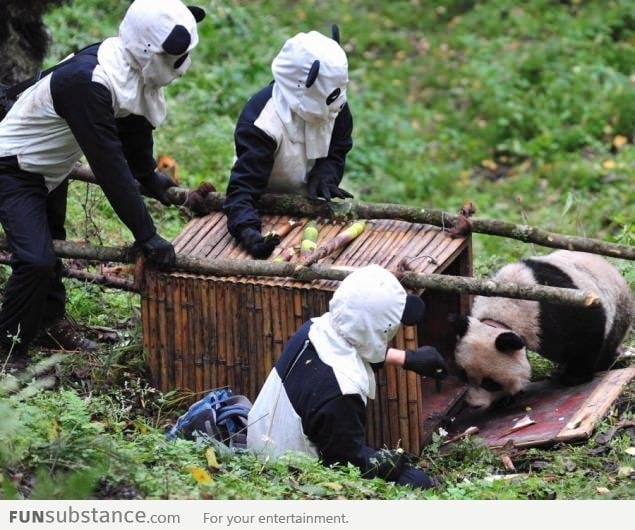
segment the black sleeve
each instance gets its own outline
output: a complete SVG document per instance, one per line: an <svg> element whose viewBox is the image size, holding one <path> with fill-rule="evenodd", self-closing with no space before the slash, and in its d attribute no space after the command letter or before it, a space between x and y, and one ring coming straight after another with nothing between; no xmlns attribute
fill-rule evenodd
<svg viewBox="0 0 635 530"><path fill-rule="evenodd" d="M317 160L308 177L315 175L325 176L336 175L338 184L342 180L344 172L346 156L353 146L352 136L353 124L352 116L347 102L336 118L330 145L328 156Z"/></svg>
<svg viewBox="0 0 635 530"><path fill-rule="evenodd" d="M153 174L156 168L156 161L153 156L153 127L144 116L131 115L116 120L118 130L118 134L121 140L124 155L131 170L134 176L137 180L142 181Z"/></svg>
<svg viewBox="0 0 635 530"><path fill-rule="evenodd" d="M275 153L277 146L275 141L263 131L251 123L238 121L234 136L237 159L232 169L223 210L227 216L228 230L233 236L238 237L242 229L249 227L261 230L261 221L255 206L256 202L266 189L274 163Z"/></svg>
<svg viewBox="0 0 635 530"><path fill-rule="evenodd" d="M310 440L316 444L322 460L326 465L351 463L360 468L364 477L368 478L379 477L387 480L398 481L404 467L408 455L394 451L383 450L377 451L365 445L365 426L366 408L360 396L356 395L343 395L325 403L318 412L314 414L305 431Z"/></svg>
<svg viewBox="0 0 635 530"><path fill-rule="evenodd" d="M144 241L152 237L156 232L153 222L140 195L138 186L127 163L116 125L110 92L101 84L92 82L89 78L58 75L62 70L52 73L51 84L51 92L56 112L66 121L92 169L98 182L116 213L130 230L137 241Z"/></svg>

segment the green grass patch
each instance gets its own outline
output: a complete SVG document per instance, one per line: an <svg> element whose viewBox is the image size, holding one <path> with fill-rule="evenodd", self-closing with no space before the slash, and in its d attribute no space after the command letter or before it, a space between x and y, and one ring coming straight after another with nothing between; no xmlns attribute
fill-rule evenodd
<svg viewBox="0 0 635 530"><path fill-rule="evenodd" d="M467 200L475 202L479 216L529 224L557 232L598 238L632 245L635 240L635 208L633 124L635 120L635 4L627 0L563 2L552 0L525 2L454 0L433 6L416 0L380 1L226 2L203 0L208 13L189 73L168 89L168 119L155 135L156 151L169 153L180 165L183 183L190 187L209 179L222 191L227 183L234 154L232 133L235 121L247 98L271 80L270 63L288 36L313 29L327 33L333 21L339 24L350 67L349 100L354 118L354 147L348 159L343 186L365 201L386 201L455 211ZM378 480L363 480L355 468L329 469L298 455L266 464L249 455L218 452L219 468L208 468L204 445L186 441L166 442L163 430L195 397L175 392L162 394L148 385L139 326L139 298L68 280L69 311L82 322L119 329L123 340L91 357L67 357L58 371L59 385L52 391L41 373L0 389L0 495L4 498L278 498L291 499L358 498L515 499L632 498L632 457L625 452L633 443L628 430L620 430L605 444L597 440L621 421L633 420L633 387L621 398L594 438L585 443L516 451L511 456L521 477L513 480L487 478L505 473L499 454L469 439L442 450L438 435L421 456L421 465L444 480L437 490L421 493ZM78 0L47 15L54 42L46 62L50 65L74 50L116 34L127 0ZM130 244L132 239L97 188L76 182L71 185L68 219L69 237L104 244ZM474 234L475 275L484 276L511 260L548 251L534 245ZM161 234L173 238L183 227L186 219L177 211L147 201ZM633 263L613 260L630 283L635 286ZM538 357L532 357L536 377L547 375L551 367ZM188 468L206 470L212 480L199 482ZM615 148L614 139L624 136L628 143Z"/></svg>

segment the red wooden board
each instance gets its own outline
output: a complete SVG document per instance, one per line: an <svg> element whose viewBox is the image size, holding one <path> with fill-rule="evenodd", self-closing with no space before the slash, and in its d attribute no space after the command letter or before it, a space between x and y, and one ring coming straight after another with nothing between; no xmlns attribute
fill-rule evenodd
<svg viewBox="0 0 635 530"><path fill-rule="evenodd" d="M577 438L588 437L592 429L576 431L582 421L594 421L593 425L604 415L623 387L632 377L633 369L623 369L600 374L588 383L572 387L563 387L549 380L532 383L524 393L514 398L513 402L507 406L484 411L470 408L466 405L453 417L447 418L444 427L448 432L448 438L458 435L471 426L476 426L479 430L478 435L489 447L501 447L512 439L515 446L534 446L552 443L561 439L574 439L571 433L577 434ZM505 435L515 423L527 415L536 423Z"/></svg>

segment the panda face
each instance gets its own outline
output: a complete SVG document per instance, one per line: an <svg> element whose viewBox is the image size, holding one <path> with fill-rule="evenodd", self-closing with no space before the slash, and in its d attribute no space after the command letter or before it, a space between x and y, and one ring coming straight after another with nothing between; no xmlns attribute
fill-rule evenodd
<svg viewBox="0 0 635 530"><path fill-rule="evenodd" d="M512 331L486 324L473 317L463 318L459 325L459 338L455 352L455 359L459 367L464 371L468 384L467 401L470 406L487 408L495 401L502 397L514 395L520 391L530 382L531 370L527 357L524 342L520 336Z"/></svg>

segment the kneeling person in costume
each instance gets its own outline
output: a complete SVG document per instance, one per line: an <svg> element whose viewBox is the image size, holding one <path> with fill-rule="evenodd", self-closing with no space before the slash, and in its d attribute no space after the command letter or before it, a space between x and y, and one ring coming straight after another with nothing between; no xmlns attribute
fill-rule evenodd
<svg viewBox="0 0 635 530"><path fill-rule="evenodd" d="M291 339L268 377L249 414L247 438L248 447L269 456L277 456L288 450L300 451L320 458L325 465L351 463L359 467L366 478L379 477L404 485L427 488L435 484L424 471L412 465L413 457L398 451L375 450L365 445L365 425L367 401L375 398L375 377L372 365L386 361L388 343L396 334L402 323L412 325L423 317L425 306L417 295L409 295L391 273L376 265L370 265L352 273L342 282L329 303L329 312L304 324ZM414 350L388 350L388 356L406 358L402 368L414 370L423 375L431 376L447 369L443 358L433 347L425 346Z"/></svg>
<svg viewBox="0 0 635 530"><path fill-rule="evenodd" d="M205 16L203 9L185 6L180 0L136 0L129 8L119 28L119 36L81 50L21 94L0 125L0 217L13 257L13 272L7 283L0 318L0 343L9 347L16 336L20 341L20 354L24 352L43 327L53 323L50 334L56 346L66 349L95 349L96 345L76 332L65 315L65 291L61 279L62 265L53 252L52 239L64 239L68 176L77 162L84 154L114 211L132 233L137 245L153 263L169 266L175 262L173 246L158 234L140 194L140 183L155 198L167 204L166 190L175 184L168 176L155 171L152 130L163 122L167 113L163 88L185 73L191 64L190 53L198 42L197 25Z"/></svg>
<svg viewBox="0 0 635 530"><path fill-rule="evenodd" d="M261 234L261 221L256 208L257 199L265 192L294 194L326 199L353 197L339 186L343 176L346 156L352 147L352 117L346 99L346 88L348 81L348 66L346 54L339 44L339 33L335 25L333 38L329 38L315 31L300 33L287 41L272 63L274 82L250 98L240 115L235 130L236 161L231 172L224 209L227 216L228 230L254 258L262 259L268 257L279 242L279 237Z"/></svg>

